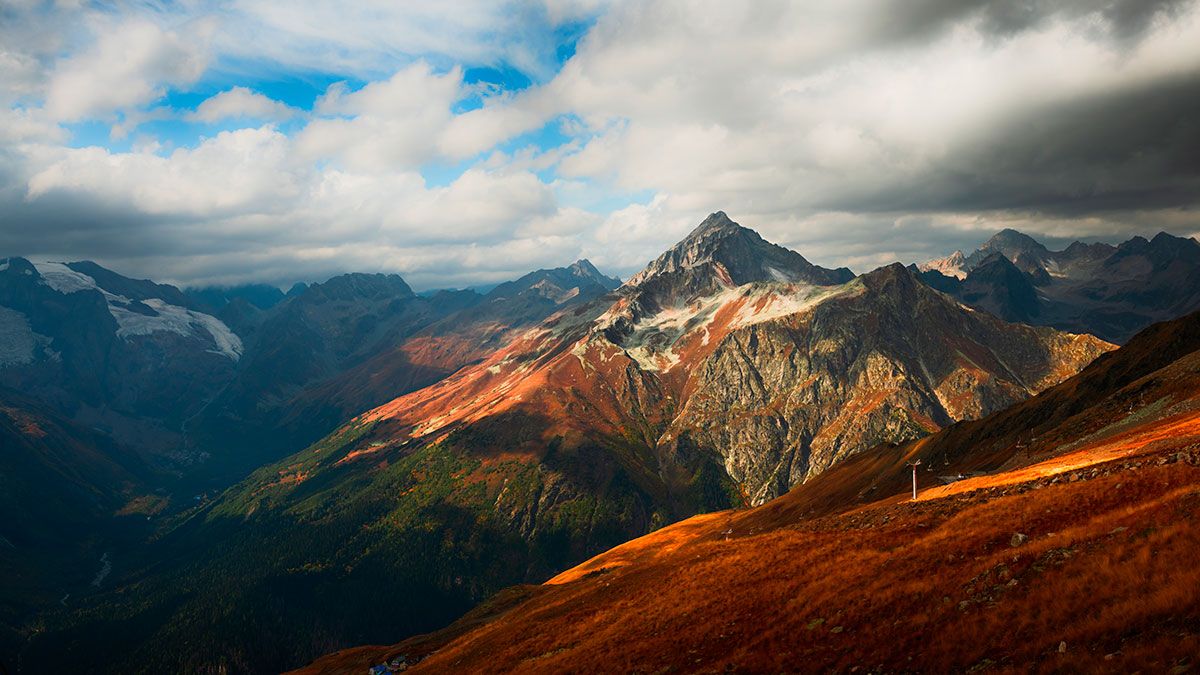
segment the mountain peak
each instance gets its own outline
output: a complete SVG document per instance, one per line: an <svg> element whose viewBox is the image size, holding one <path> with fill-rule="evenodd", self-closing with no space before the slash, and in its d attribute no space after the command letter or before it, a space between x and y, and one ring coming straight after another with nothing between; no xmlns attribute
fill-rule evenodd
<svg viewBox="0 0 1200 675"><path fill-rule="evenodd" d="M607 290L611 290L620 286L620 280L605 275L601 272L586 258L581 258L570 265L566 270L576 277L595 282Z"/></svg>
<svg viewBox="0 0 1200 675"><path fill-rule="evenodd" d="M987 254L972 271L971 274L982 273L982 271L990 269L1017 270L1015 263L1002 253L998 251Z"/></svg>
<svg viewBox="0 0 1200 675"><path fill-rule="evenodd" d="M175 286L157 283L146 279L136 279L122 275L91 261L79 261L64 264L71 270L91 278L99 288L114 294L138 301L157 298L176 306L198 309L198 305Z"/></svg>
<svg viewBox="0 0 1200 675"><path fill-rule="evenodd" d="M0 259L0 272L7 272L14 275L19 274L27 276L33 276L37 275L36 269L32 262L22 257L9 257Z"/></svg>
<svg viewBox="0 0 1200 675"><path fill-rule="evenodd" d="M907 297L912 292L919 287L919 279L913 270L899 262L893 262L864 274L860 279L868 288L877 289L890 288L894 287L903 297Z"/></svg>
<svg viewBox="0 0 1200 675"><path fill-rule="evenodd" d="M994 251L1002 253L1011 259L1022 253L1033 253L1044 254L1049 252L1045 246L1030 236L1014 229L1006 228L997 233L984 243L980 250L990 252Z"/></svg>
<svg viewBox="0 0 1200 675"><path fill-rule="evenodd" d="M581 275L591 276L600 274L599 270L586 258L582 258L577 260L569 266L569 269Z"/></svg>
<svg viewBox="0 0 1200 675"><path fill-rule="evenodd" d="M1200 242L1193 238L1189 237L1178 237L1170 234L1164 231L1161 231L1151 239L1150 244L1156 247L1162 247L1171 248L1182 247L1192 249L1200 248Z"/></svg>
<svg viewBox="0 0 1200 675"><path fill-rule="evenodd" d="M726 212L720 211L716 211L704 219L688 236L684 241L704 235L709 232L726 231L735 231L743 228L727 216Z"/></svg>
<svg viewBox="0 0 1200 675"><path fill-rule="evenodd" d="M1068 259L1085 258L1083 257L1098 259L1112 255L1117 250L1114 246L1104 243L1093 243L1089 244L1077 240L1070 244L1067 248L1062 251L1061 256Z"/></svg>
<svg viewBox="0 0 1200 675"><path fill-rule="evenodd" d="M982 308L1006 321L1030 323L1041 312L1037 292L1034 286L1034 279L1017 264L997 250L987 255L964 279L962 287L962 299L972 306Z"/></svg>
<svg viewBox="0 0 1200 675"><path fill-rule="evenodd" d="M1136 236L1118 246L1115 254L1104 263L1108 267L1112 267L1131 257L1144 257L1156 265L1165 267L1175 260L1185 260L1200 264L1200 244L1195 239L1184 237L1177 237L1161 231L1150 240L1140 236Z"/></svg>
<svg viewBox="0 0 1200 675"><path fill-rule="evenodd" d="M998 232L990 238L964 261L963 270L968 271L972 270L993 253L999 253L1013 261L1024 254L1024 259L1028 262L1033 261L1040 262L1052 256L1049 250L1043 245L1028 235L1011 228L1007 228Z"/></svg>
<svg viewBox="0 0 1200 675"><path fill-rule="evenodd" d="M966 276L966 257L961 250L957 250L948 256L941 258L931 260L918 266L918 270L922 272L935 271L944 276L956 278L960 280Z"/></svg>
<svg viewBox="0 0 1200 675"><path fill-rule="evenodd" d="M820 285L831 285L847 282L855 276L848 269L830 270L813 265L798 253L766 241L757 233L734 222L722 210L711 214L686 237L629 280L627 286L638 286L656 278L684 275L691 277L686 284L698 290L713 289L720 285L735 286L755 282L805 282Z"/></svg>
<svg viewBox="0 0 1200 675"><path fill-rule="evenodd" d="M578 297L595 297L620 286L620 280L604 276L588 259L580 259L568 266L535 270L517 279L499 284L488 293L487 297L492 301L529 294L550 300L558 305Z"/></svg>
<svg viewBox="0 0 1200 675"><path fill-rule="evenodd" d="M303 295L313 302L321 302L328 299L338 300L375 299L388 297L401 298L415 297L414 293L402 277L397 274L373 273L348 273L332 277L322 283L310 284Z"/></svg>

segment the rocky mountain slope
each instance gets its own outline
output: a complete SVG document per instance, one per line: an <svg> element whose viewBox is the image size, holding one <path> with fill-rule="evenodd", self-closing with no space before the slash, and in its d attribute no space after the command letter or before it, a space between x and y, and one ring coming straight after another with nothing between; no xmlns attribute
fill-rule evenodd
<svg viewBox="0 0 1200 675"><path fill-rule="evenodd" d="M211 403L205 406L192 424L192 445L198 452L217 446L222 440L239 444L233 455L253 454L237 467L243 472L272 457L272 450L297 441L293 438L280 438L278 418L285 414L292 399L307 386L335 376L381 350L390 347L422 327L456 309L452 305L444 310L416 296L399 275L348 274L308 286L304 291L267 311L258 321L244 361Z"/></svg>
<svg viewBox="0 0 1200 675"><path fill-rule="evenodd" d="M85 427L95 427L119 445L139 451L156 466L184 475L214 474L219 482L240 478L257 466L313 441L364 410L435 381L498 347L516 329L536 323L560 308L593 299L619 285L582 260L569 267L534 272L483 295L470 291L445 291L418 297L399 276L351 274L294 289L288 296L267 285L183 291L169 285L127 278L91 262L33 263L21 258L0 259L0 383L21 391Z"/></svg>
<svg viewBox="0 0 1200 675"><path fill-rule="evenodd" d="M250 342L255 332L264 319L268 311L282 302L288 297L278 288L264 284L249 284L240 286L187 288L183 293L202 310L217 317L229 326L245 342Z"/></svg>
<svg viewBox="0 0 1200 675"><path fill-rule="evenodd" d="M257 309L265 311L285 300L286 296L279 288L265 284L247 284L238 286L217 286L189 288L184 291L185 296L215 315L227 306L236 302L243 301Z"/></svg>
<svg viewBox="0 0 1200 675"><path fill-rule="evenodd" d="M1051 251L1028 235L1004 229L967 257L960 252L919 266L923 277L929 284L971 305L1009 320L1056 327L1073 332L1086 332L1119 344L1152 322L1171 319L1200 309L1200 286L1194 280L1200 277L1200 242L1161 233L1150 240L1137 236L1117 246L1076 242L1061 251Z"/></svg>
<svg viewBox="0 0 1200 675"><path fill-rule="evenodd" d="M1041 395L977 422L966 422L916 442L864 452L761 508L700 515L613 549L540 585L510 588L447 629L387 647L365 647L332 654L298 673L356 673L381 663L416 672L523 672L875 670L956 672L983 669L1118 672L1147 669L1182 672L1193 665L1200 642L1200 578L1190 561L1200 552L1200 503L1195 486L1200 476L1200 314L1150 328L1075 376ZM911 502L909 462L921 460L919 501Z"/></svg>
<svg viewBox="0 0 1200 675"><path fill-rule="evenodd" d="M669 489L683 491L699 460L716 459L744 500L757 503L777 495L849 455L883 441L899 442L1005 407L1068 377L1109 347L1099 340L1004 323L964 308L919 283L905 268L896 264L846 282L848 272L817 269L798 255L787 256L719 212L621 288L614 304L599 303L551 320L474 367L367 414L363 419L380 424L379 445L427 442L500 415L522 415L540 421L543 437L608 437L613 445L632 440L653 460Z"/></svg>
<svg viewBox="0 0 1200 675"><path fill-rule="evenodd" d="M97 517L110 515L124 506L148 473L147 467L136 454L115 445L104 435L79 427L18 392L0 388L0 434L6 451L0 455L0 480L4 481L0 495L0 509L6 516L0 527L0 551L17 551L41 546L40 540L64 543L69 537Z"/></svg>
<svg viewBox="0 0 1200 675"><path fill-rule="evenodd" d="M429 296L417 296L398 275L343 275L305 288L258 317L247 357L233 380L193 422L194 447L211 448L236 437L247 460L238 464L246 470L319 438L354 416L400 395L433 383L502 346L518 330L538 322L558 309L592 300L620 284L601 274L585 259L568 267L540 270L500 285L484 296L470 291L441 291Z"/></svg>
<svg viewBox="0 0 1200 675"><path fill-rule="evenodd" d="M1110 346L1093 338L1011 324L962 307L895 265L852 279L847 272L823 269L766 242L719 213L611 295L565 306L472 365L359 416L316 444L265 468L179 521L140 561L122 570L113 593L93 599L85 614L63 614L29 650L31 657L71 660L104 634L88 621L119 622L124 642L99 669L194 667L271 671L341 646L438 628L506 585L543 579L600 551L691 514L765 500L880 442L908 440L1018 401L1068 377ZM534 302L560 293L533 283Z"/></svg>

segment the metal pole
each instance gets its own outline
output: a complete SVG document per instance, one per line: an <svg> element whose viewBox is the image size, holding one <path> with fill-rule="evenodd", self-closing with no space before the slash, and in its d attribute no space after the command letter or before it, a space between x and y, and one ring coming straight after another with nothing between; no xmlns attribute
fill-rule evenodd
<svg viewBox="0 0 1200 675"><path fill-rule="evenodd" d="M922 460L918 459L912 462L908 462L908 465L912 467L913 477L913 493L912 500L917 501L917 468L921 463Z"/></svg>

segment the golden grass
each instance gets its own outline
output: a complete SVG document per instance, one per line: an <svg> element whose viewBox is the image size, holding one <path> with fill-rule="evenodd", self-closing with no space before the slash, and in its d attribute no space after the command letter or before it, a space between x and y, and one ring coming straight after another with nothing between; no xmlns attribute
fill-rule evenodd
<svg viewBox="0 0 1200 675"><path fill-rule="evenodd" d="M1192 411L1120 429L1054 459L925 491L916 503L897 493L907 483L905 461L926 451L926 441L870 452L759 508L700 515L617 547L559 575L499 610L487 610L434 635L415 638L395 646L366 648L325 657L303 673L357 672L402 653L420 661L413 672L740 672L891 671L961 672L979 669L1000 672L1168 672L1200 663L1200 413Z"/></svg>
<svg viewBox="0 0 1200 675"><path fill-rule="evenodd" d="M890 670L961 671L980 665L1051 670L1168 670L1195 653L1200 605L1200 530L1193 525L1200 503L1200 469L1184 464L1149 466L1100 478L1012 494L995 491L924 503L891 505L724 541L679 528L664 540L677 544L668 551L652 545L614 549L616 562L634 553L637 562L623 567L591 561L582 576L560 576L549 589L500 620L471 631L419 664L418 672L569 672L742 670L751 672L845 670L855 667ZM1019 531L1029 540L1013 548L1010 538ZM699 525L726 525L718 514Z"/></svg>
<svg viewBox="0 0 1200 675"><path fill-rule="evenodd" d="M995 475L967 479L950 484L922 491L918 498L924 500L935 499L983 488L1021 483L1039 478L1067 473L1104 463L1153 451L1155 444L1166 441L1182 444L1200 441L1200 410L1174 416L1151 425L1139 427L1077 451L1072 452L1029 466Z"/></svg>

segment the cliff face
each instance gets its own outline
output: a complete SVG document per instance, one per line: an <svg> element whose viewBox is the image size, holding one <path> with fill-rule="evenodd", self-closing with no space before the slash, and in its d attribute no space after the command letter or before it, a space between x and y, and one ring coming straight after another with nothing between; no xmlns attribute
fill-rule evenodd
<svg viewBox="0 0 1200 675"><path fill-rule="evenodd" d="M1107 348L1100 340L1001 322L986 314L965 309L916 281L909 271L897 265L868 274L855 283L855 290L802 312L741 329L727 336L712 354L694 369L688 385L691 395L663 439L667 444L695 443L721 453L727 470L756 504L776 496L852 454L880 443L899 443L931 433L955 421L980 417L1030 396L1078 371Z"/></svg>
<svg viewBox="0 0 1200 675"><path fill-rule="evenodd" d="M0 259L0 385L16 390L84 428L101 428L118 443L157 461L176 460L186 422L233 377L243 356L243 342L220 319L200 311L175 287L122 277L93 263L32 262L17 257Z"/></svg>

